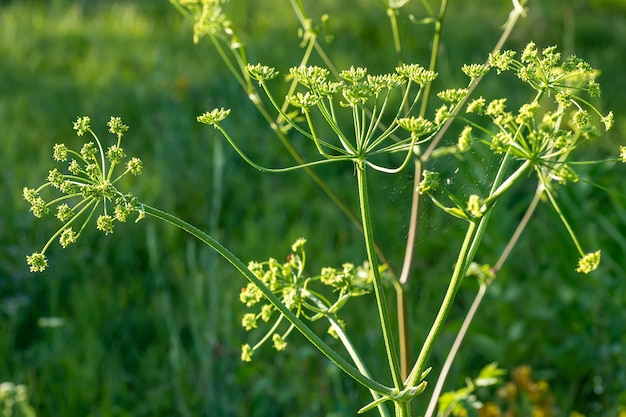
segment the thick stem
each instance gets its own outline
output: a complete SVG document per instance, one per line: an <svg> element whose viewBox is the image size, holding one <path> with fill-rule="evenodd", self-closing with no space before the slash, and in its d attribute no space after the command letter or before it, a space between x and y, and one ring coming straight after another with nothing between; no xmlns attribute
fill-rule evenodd
<svg viewBox="0 0 626 417"><path fill-rule="evenodd" d="M363 229L368 259L374 279L373 283L379 316L387 357L395 388L400 389L402 385L398 356L392 333L389 313L387 307L382 281L379 270L379 266L374 244L374 240L372 227L365 164L356 167L359 193L359 200L361 211Z"/></svg>
<svg viewBox="0 0 626 417"><path fill-rule="evenodd" d="M313 332L307 325L282 303L280 299L250 271L244 263L225 247L209 235L196 227L168 213L146 205L140 205L141 209L144 213L169 223L189 233L213 249L230 263L249 281L255 284L280 313L284 315L312 344L341 369L362 385L382 395L388 395L392 393L392 389L381 384L364 375L336 352Z"/></svg>

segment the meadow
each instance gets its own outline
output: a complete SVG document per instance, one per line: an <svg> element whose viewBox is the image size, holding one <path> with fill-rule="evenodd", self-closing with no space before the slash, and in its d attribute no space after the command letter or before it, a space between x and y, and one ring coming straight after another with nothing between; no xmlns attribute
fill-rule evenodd
<svg viewBox="0 0 626 417"><path fill-rule="evenodd" d="M24 259L56 230L54 223L35 220L22 197L23 186L34 186L50 168L53 143L77 141L71 125L77 116L90 115L95 129L103 133L110 116L121 116L130 129L125 138L127 153L141 155L145 167L140 181L129 184L135 194L209 232L245 260L260 260L286 253L294 240L305 235L312 270L343 260L361 264L365 258L359 231L305 173L263 174L247 166L215 130L196 122L196 116L214 107L234 109L226 124L230 134L245 144L247 154L264 165L280 165L289 157L208 42L192 42L192 25L166 1L31 1L0 1L0 195L4 203L0 208L0 380L26 385L30 403L38 416L351 416L362 406L363 390L296 334L286 352L260 351L251 364L240 361L240 349L248 334L240 326L245 309L238 297L246 282L221 258L175 228L153 222L118 225L114 237L88 230L79 245L49 252L50 267L42 274L30 273ZM534 379L548 381L559 415L623 416L626 411L626 209L625 165L611 163L580 169L581 175L616 194L581 181L558 196L580 240L602 250L602 266L590 275L576 275L569 236L547 204L541 205L511 256L488 291L448 379L447 389L458 389L488 363L496 362L511 374L522 365L531 366ZM586 158L609 159L626 140L626 80L622 64L626 51L626 5L620 0L531 2L506 47L520 50L531 40L542 46L557 44L567 54L575 53L599 70L603 93L596 106L615 112L615 127L586 149ZM362 65L376 74L396 65L385 9L377 1L357 0L342 2L316 1L312 14L330 14L323 37L338 66ZM446 17L439 70L442 86L462 79L461 64L485 60L507 17L511 2L454 2ZM231 1L223 7L242 33L251 59L285 69L298 64L298 24L286 2ZM462 231L455 222L426 209L418 241L420 260L415 269L430 271L411 282L408 302L415 335L425 335L446 286L441 277L454 261L446 249L450 241L462 239ZM413 180L409 169L390 181L383 175L373 175L375 224L392 265L402 263ZM371 323L360 320L372 307L368 299L355 299L348 317L355 343L366 346L372 369L387 365ZM465 282L431 358L433 367L441 364L476 290L474 282ZM352 166L332 166L315 169L354 211L359 207ZM432 26L416 24L404 16L405 60L426 63ZM515 225L495 217L482 251L485 258L500 252ZM519 189L502 202L502 207L521 218L520 201L533 189ZM485 82L485 90L497 96L508 84ZM427 2L411 2L408 7L418 20ZM485 400L497 394L484 391Z"/></svg>

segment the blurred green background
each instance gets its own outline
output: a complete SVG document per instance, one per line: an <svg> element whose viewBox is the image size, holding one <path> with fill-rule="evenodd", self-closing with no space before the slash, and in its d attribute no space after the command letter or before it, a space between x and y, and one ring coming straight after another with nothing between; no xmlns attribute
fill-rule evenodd
<svg viewBox="0 0 626 417"><path fill-rule="evenodd" d="M237 297L244 282L219 258L177 229L151 221L120 225L112 237L93 231L68 250L49 250L50 269L39 275L29 273L24 257L39 248L57 228L53 222L34 220L21 196L22 187L38 185L52 166L51 149L54 143L78 144L71 127L77 116L91 115L93 129L107 139L105 122L114 114L130 126L125 147L127 154L142 156L145 168L132 190L143 201L169 211L214 234L244 260L284 257L296 237L307 236L310 270L346 262L362 263L365 255L357 230L303 172L280 175L260 174L241 161L212 128L197 124L194 117L217 106L234 109L225 126L257 162L284 167L289 158L232 78L207 40L193 45L191 25L166 1L5 1L0 1L0 199L0 380L25 384L38 416L349 416L364 404L365 393L294 334L287 352L278 355L267 346L250 365L239 362L239 348L248 336L239 326L243 308ZM624 200L580 182L559 197L586 250L602 249L604 265L589 277L573 273L578 255L550 206L542 206L483 303L447 385L455 389L487 363L496 361L507 370L526 363L553 386L563 416L574 409L591 416L616 416L626 399L626 210ZM626 50L626 3L622 0L530 1L528 15L514 31L507 47L519 49L532 39L541 47L557 43L565 54L575 53L602 70L603 99L597 103L603 112L614 110L617 126L586 151L585 158L615 157L619 144L626 144L626 78L623 67ZM339 67L367 66L373 74L396 66L385 10L372 0L327 1L316 1L311 14L329 13L327 49ZM464 63L483 61L494 44L511 5L506 0L451 2L444 30L439 87L461 86L465 81L458 68ZM419 245L418 271L410 289L413 346L420 344L442 297L455 248L448 245L463 232L455 223L426 210ZM299 62L297 24L286 1L238 1L225 6L235 26L241 28L252 62L262 61L283 71ZM377 237L397 269L403 253L412 180L410 170L394 178L374 176ZM534 187L530 183L502 205L504 215L495 218L478 261L494 263ZM375 373L382 376L385 365L375 325L358 319L370 312L370 299L357 300L346 318L356 343L369 357ZM416 26L405 16L401 19L406 60L427 65L431 27ZM434 367L441 363L477 287L466 282L431 361ZM347 165L317 171L356 209L353 169ZM608 164L581 172L602 185L625 193L623 166ZM516 93L514 80L509 84L484 83L489 93L526 101L528 92ZM405 6L419 20L425 13L419 1Z"/></svg>

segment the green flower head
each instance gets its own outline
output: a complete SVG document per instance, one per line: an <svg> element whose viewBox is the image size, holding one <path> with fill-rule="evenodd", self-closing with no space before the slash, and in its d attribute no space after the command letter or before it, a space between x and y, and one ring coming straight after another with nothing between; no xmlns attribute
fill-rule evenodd
<svg viewBox="0 0 626 417"><path fill-rule="evenodd" d="M63 144L54 144L52 158L57 162L66 162L70 155L74 157L67 166L50 170L45 183L37 189L25 187L23 191L23 198L30 203L32 213L37 217L43 217L53 210L57 219L62 223L58 231L50 238L41 251L27 257L27 262L32 272L42 272L47 266L46 251L56 238L63 249L76 241L87 224L95 214L98 207L102 207L102 214L97 216L96 228L108 234L113 233L115 221L123 221L133 212L142 213L132 194L123 194L118 191L116 185L118 181L128 173L135 175L141 173L141 161L137 158L132 158L126 165L126 169L116 174L116 168L120 167L126 156L121 146L121 137L128 128L118 117L112 117L108 123L109 131L117 136L117 143L108 147L106 153L100 140L90 128L90 117L79 117L73 126L79 136L87 132L91 134L94 140L86 143L77 151L69 148ZM46 191L57 195L45 200L41 195ZM75 229L73 225L81 220L83 225Z"/></svg>
<svg viewBox="0 0 626 417"><path fill-rule="evenodd" d="M580 259L578 263L578 267L576 268L576 272L583 273L587 274L597 269L600 263L601 254L600 250L595 252L586 254Z"/></svg>
<svg viewBox="0 0 626 417"><path fill-rule="evenodd" d="M229 109L219 108L221 109L215 109L209 112L206 112L201 115L197 117L197 121L201 123L215 126L225 119L229 115L231 110Z"/></svg>

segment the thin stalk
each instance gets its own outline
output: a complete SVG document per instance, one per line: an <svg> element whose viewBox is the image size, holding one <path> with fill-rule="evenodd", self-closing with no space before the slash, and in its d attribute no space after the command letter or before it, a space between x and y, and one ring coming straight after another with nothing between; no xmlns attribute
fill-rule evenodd
<svg viewBox="0 0 626 417"><path fill-rule="evenodd" d="M399 31L396 15L396 9L389 7L387 10L387 15L389 16L392 33L394 44L395 52L397 56L398 60L398 65L402 64L403 61L402 56L402 49Z"/></svg>
<svg viewBox="0 0 626 417"><path fill-rule="evenodd" d="M335 351L318 336L298 317L282 303L280 299L249 270L246 265L229 250L207 233L188 223L168 213L147 205L141 205L141 209L144 213L171 224L189 233L213 249L230 263L249 281L255 284L263 293L266 298L320 351L346 373L362 385L382 395L388 395L392 393L392 389L381 384L364 375Z"/></svg>
<svg viewBox="0 0 626 417"><path fill-rule="evenodd" d="M402 381L399 364L398 353L394 341L387 304L385 297L383 285L378 266L378 261L374 246L374 241L368 192L366 169L365 165L356 166L359 195L359 203L361 210L362 224L369 264L374 278L373 283L377 306L388 362L395 388L400 390L402 386Z"/></svg>
<svg viewBox="0 0 626 417"><path fill-rule="evenodd" d="M444 18L447 10L448 0L442 0L439 11L439 14L435 22L435 31L433 37L433 46L431 50L431 54L429 66L429 71L435 71L437 67L439 49L441 40L441 36ZM429 100L432 87L432 83L428 83L424 88L424 95L419 114L422 118L425 116Z"/></svg>
<svg viewBox="0 0 626 417"><path fill-rule="evenodd" d="M371 378L370 372L365 363L352 343L350 339L342 327L333 316L332 314L325 314L330 324L336 333L338 338L341 342L353 361L355 365L363 375ZM322 300L312 293L308 292L307 297L313 301L320 310L328 312L329 310ZM390 417L387 409L384 404L381 403L377 405L379 414L383 417ZM381 397L376 391L370 389L369 391L372 396L373 400L377 400Z"/></svg>

